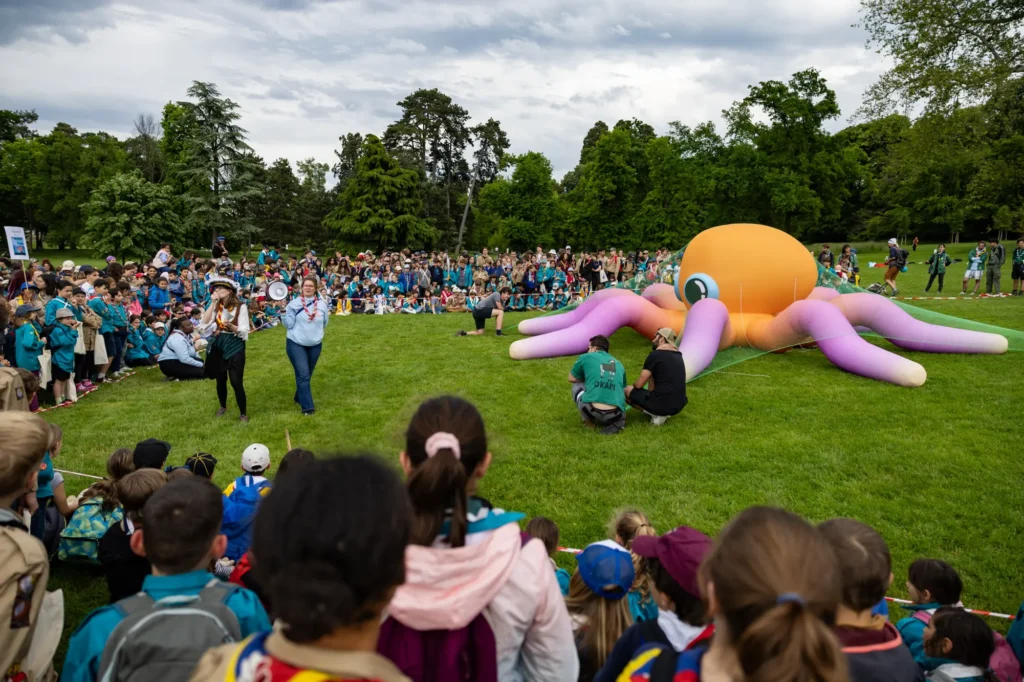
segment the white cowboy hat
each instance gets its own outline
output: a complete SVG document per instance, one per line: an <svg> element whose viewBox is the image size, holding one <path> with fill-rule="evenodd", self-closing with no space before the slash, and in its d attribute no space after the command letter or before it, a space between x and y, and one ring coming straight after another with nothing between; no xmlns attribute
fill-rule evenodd
<svg viewBox="0 0 1024 682"><path fill-rule="evenodd" d="M216 286L226 286L232 288L236 294L240 293L240 286L234 280L224 277L215 276L210 278L208 281L208 287L211 291Z"/></svg>

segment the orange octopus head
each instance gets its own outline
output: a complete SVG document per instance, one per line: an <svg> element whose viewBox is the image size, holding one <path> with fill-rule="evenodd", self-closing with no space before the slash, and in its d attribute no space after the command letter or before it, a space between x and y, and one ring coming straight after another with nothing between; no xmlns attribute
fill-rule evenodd
<svg viewBox="0 0 1024 682"><path fill-rule="evenodd" d="M812 292L817 280L817 268L814 258L802 244L791 236L774 228L753 224L732 224L711 228L700 233L687 245L675 284L676 295L688 308L703 298L716 298L722 301L730 312L777 314L794 302L805 298Z"/></svg>

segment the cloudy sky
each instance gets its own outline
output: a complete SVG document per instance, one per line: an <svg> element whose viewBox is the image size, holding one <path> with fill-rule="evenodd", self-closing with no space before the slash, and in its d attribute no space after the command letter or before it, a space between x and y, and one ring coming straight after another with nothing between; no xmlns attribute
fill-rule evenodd
<svg viewBox="0 0 1024 682"><path fill-rule="evenodd" d="M862 92L886 66L880 57L864 48L865 34L852 26L857 20L858 0L299 0L123 0L0 0L0 108L37 110L42 132L63 120L82 130L102 130L125 137L137 113L159 114L164 102L181 99L192 80L212 81L240 105L253 148L266 159L313 157L332 164L338 136L346 132L379 133L400 114L396 102L418 88L440 88L467 109L475 121L498 118L509 135L513 152L540 151L549 156L559 176L576 164L583 135L595 121L638 117L663 132L673 119L691 125L720 118L720 111L746 94L747 85L770 79L786 80L795 71L815 65L837 92L844 113L840 128L859 103Z"/></svg>

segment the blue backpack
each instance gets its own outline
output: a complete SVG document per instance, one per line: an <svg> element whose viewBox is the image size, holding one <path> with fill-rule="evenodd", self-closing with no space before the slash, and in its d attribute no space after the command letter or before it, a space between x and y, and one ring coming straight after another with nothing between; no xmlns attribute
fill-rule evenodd
<svg viewBox="0 0 1024 682"><path fill-rule="evenodd" d="M229 496L225 496L221 533L227 536L228 542L225 557L237 561L247 552L251 545L252 523L261 500L263 490L272 486L269 481L254 482L252 476L247 474L236 479L234 489Z"/></svg>

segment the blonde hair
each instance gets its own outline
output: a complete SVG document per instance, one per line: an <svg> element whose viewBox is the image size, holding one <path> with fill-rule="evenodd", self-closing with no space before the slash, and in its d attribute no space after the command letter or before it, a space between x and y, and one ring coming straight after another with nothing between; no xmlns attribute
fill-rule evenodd
<svg viewBox="0 0 1024 682"><path fill-rule="evenodd" d="M50 452L52 457L54 455L54 451L57 445L62 443L63 433L61 426L54 424L49 424L50 434L49 440L47 448Z"/></svg>
<svg viewBox="0 0 1024 682"><path fill-rule="evenodd" d="M848 682L849 678L845 656L832 631L842 594L843 583L838 560L825 536L799 516L780 508L753 507L737 515L719 535L715 546L700 569L699 583L703 589L713 584L718 614L725 627L719 628L715 636L725 638L740 664L745 682Z"/></svg>
<svg viewBox="0 0 1024 682"><path fill-rule="evenodd" d="M628 604L628 599L625 595L619 600L609 600L593 592L582 579L577 568L570 580L569 593L565 599L566 606L570 614L575 614L585 621L581 628L581 635L577 639L579 650L591 656L595 671L601 668L624 631L632 625L633 621Z"/></svg>
<svg viewBox="0 0 1024 682"><path fill-rule="evenodd" d="M0 430L0 495L6 496L21 491L29 477L42 461L49 445L51 434L49 424L39 417L26 412L4 412L4 428Z"/></svg>
<svg viewBox="0 0 1024 682"><path fill-rule="evenodd" d="M632 543L635 538L641 536L657 536L657 532L646 515L637 509L626 509L618 511L612 519L609 528L609 535L621 543L630 552L636 577L632 589L638 591L644 600L650 596L650 586L649 579L644 568L644 559L632 551Z"/></svg>

